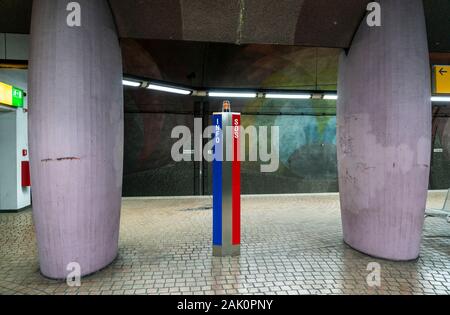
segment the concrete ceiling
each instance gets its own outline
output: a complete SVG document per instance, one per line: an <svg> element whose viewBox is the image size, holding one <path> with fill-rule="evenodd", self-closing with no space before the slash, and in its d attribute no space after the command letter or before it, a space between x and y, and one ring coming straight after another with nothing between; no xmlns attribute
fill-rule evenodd
<svg viewBox="0 0 450 315"><path fill-rule="evenodd" d="M194 41L220 42L241 44L254 43L261 43L333 47L348 47L355 31L364 15L366 0L263 0L158 0L138 1L110 0L121 37L136 38L171 39Z"/></svg>
<svg viewBox="0 0 450 315"><path fill-rule="evenodd" d="M234 43L240 44L253 43L262 43L309 46L348 48L356 29L363 17L368 0L208 0L109 0L121 38L166 39ZM450 47L450 0L424 0L430 47L430 52L450 52ZM17 33L29 33L32 0L0 0L0 32Z"/></svg>

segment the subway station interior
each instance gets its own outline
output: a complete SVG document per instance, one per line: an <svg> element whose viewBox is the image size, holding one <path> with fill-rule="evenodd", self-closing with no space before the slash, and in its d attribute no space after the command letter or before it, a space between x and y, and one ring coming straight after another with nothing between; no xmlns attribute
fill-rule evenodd
<svg viewBox="0 0 450 315"><path fill-rule="evenodd" d="M450 291L450 0L441 0L95 0L0 0L0 295L449 295Z"/></svg>

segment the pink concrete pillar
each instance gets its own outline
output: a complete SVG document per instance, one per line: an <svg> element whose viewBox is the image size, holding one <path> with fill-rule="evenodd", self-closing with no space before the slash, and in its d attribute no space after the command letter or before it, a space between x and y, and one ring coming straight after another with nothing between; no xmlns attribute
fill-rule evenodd
<svg viewBox="0 0 450 315"><path fill-rule="evenodd" d="M364 19L358 30L348 54L341 57L339 73L337 114L338 126L338 162L342 220L345 242L355 249L373 256L394 260L409 260L417 258L419 254L427 193L431 150L431 131L430 76L426 29L422 0L381 0L382 27L369 27Z"/></svg>
<svg viewBox="0 0 450 315"><path fill-rule="evenodd" d="M81 26L70 26L66 23L69 12L66 7L70 1L56 0L39 0L33 2L29 83L30 110L29 115L29 132L34 220L36 229L41 272L51 278L65 278L68 274L67 265L72 262L80 263L82 276L92 273L111 263L117 256L122 183L123 151L123 103L121 54L114 24L107 0L78 0L81 11Z"/></svg>

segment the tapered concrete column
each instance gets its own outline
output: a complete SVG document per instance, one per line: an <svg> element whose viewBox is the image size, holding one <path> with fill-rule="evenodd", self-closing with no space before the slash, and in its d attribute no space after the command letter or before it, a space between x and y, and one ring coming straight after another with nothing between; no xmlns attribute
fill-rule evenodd
<svg viewBox="0 0 450 315"><path fill-rule="evenodd" d="M418 257L421 239L429 175L431 147L431 130L430 75L425 22L422 0L379 0L382 8L382 27L369 27L364 20L358 31L348 54L341 56L338 87L339 98L337 107L338 125L338 164L344 241L352 247L369 255L394 260L410 260Z"/></svg>
<svg viewBox="0 0 450 315"><path fill-rule="evenodd" d="M113 20L106 0L77 0L81 7L81 26L68 27L66 20L69 13L66 6L71 1L53 0L33 1L29 82L30 111L29 116L30 125L29 132L32 184L33 210L36 229L41 271L44 275L53 278L65 278L68 274L67 267L70 262L79 263L82 275L93 273L111 263L117 255L122 182L123 148L123 104L121 54Z"/></svg>

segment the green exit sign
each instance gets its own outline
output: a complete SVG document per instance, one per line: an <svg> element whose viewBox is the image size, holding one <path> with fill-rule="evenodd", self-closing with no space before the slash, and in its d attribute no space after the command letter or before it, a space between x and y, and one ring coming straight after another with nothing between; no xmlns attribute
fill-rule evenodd
<svg viewBox="0 0 450 315"><path fill-rule="evenodd" d="M13 100L12 103L13 103L12 106L17 107L23 107L24 103L24 93L21 89L14 87L13 86L12 95Z"/></svg>
<svg viewBox="0 0 450 315"><path fill-rule="evenodd" d="M0 104L3 105L15 107L23 107L24 103L24 91L21 89L4 83L0 82Z"/></svg>

